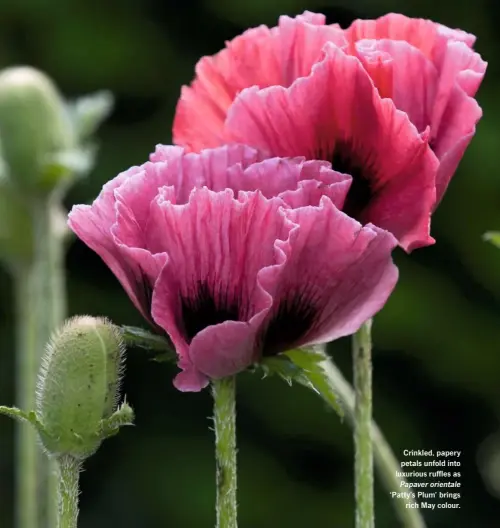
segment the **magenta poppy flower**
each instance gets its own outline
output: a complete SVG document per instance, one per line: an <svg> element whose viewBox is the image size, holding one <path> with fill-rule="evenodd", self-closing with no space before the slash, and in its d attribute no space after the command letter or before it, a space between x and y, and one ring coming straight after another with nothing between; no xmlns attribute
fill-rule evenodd
<svg viewBox="0 0 500 528"><path fill-rule="evenodd" d="M259 361L262 356L277 354L297 346L326 342L354 332L384 305L397 280L397 269L392 262L391 251L398 243L392 234L372 225L364 226L340 211L349 189L351 178L332 170L328 163L297 158L286 159L272 158L261 161L258 151L239 144L189 154L179 147L158 147L148 163L125 172L107 184L93 204L75 206L69 216L69 226L91 248L99 254L117 277L141 313L169 335L176 349L181 372L174 382L180 390L201 390L210 379L232 375Z"/></svg>
<svg viewBox="0 0 500 528"><path fill-rule="evenodd" d="M394 233L404 248L410 250L434 242L429 235L430 215L443 193L473 135L481 111L473 97L484 74L485 64L470 48L475 37L425 20L414 20L398 15L388 15L377 21L357 21L345 32L336 24L327 26L323 15L306 12L297 18L280 17L278 27L270 29L263 26L248 31L227 44L226 48L214 56L201 59L196 68L196 77L191 86L183 88L174 123L174 141L193 150L235 141L252 145L268 155L287 156L303 155L310 159L323 159L333 163L333 168L351 175L355 178L344 210L362 222L372 222Z"/></svg>

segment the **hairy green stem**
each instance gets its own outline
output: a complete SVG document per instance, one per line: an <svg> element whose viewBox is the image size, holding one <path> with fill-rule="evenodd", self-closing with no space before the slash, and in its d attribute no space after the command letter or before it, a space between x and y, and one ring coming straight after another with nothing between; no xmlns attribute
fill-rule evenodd
<svg viewBox="0 0 500 528"><path fill-rule="evenodd" d="M354 443L355 455L354 472L355 482L356 528L374 528L375 523L374 500L373 450L371 430L372 416L372 371L371 348L371 327L372 323L371 319L362 325L360 329L353 335L352 342L353 364L353 379L355 395Z"/></svg>
<svg viewBox="0 0 500 528"><path fill-rule="evenodd" d="M33 278L29 268L17 270L16 281L16 302L17 308L16 321L17 329L16 378L17 404L22 409L34 409L36 379L38 367L38 359L36 349L36 334L34 314L30 307L32 301L31 294L33 287ZM38 466L37 462L38 452L35 429L28 423L18 422L16 425L17 429L16 478L16 527L21 528L38 528Z"/></svg>
<svg viewBox="0 0 500 528"><path fill-rule="evenodd" d="M235 377L230 377L219 380L213 380L212 385L212 392L214 400L214 425L216 445L216 483L217 491L216 504L217 528L237 528L237 501L236 494L237 490L236 427L235 384Z"/></svg>
<svg viewBox="0 0 500 528"><path fill-rule="evenodd" d="M80 462L71 456L62 456L57 459L58 491L58 513L57 528L77 528L78 512L79 480L80 466Z"/></svg>
<svg viewBox="0 0 500 528"><path fill-rule="evenodd" d="M356 418L355 403L355 393L352 387L332 360L326 354L322 365L328 384L312 384L327 403L331 405L332 395L338 395L341 401L347 421L354 428ZM374 460L378 475L386 489L388 493L401 491L401 484L405 479L396 475L401 471L401 467L388 442L375 422L371 420L370 427L374 453ZM392 499L397 514L404 528L426 528L426 524L418 509L411 507L415 503L410 499Z"/></svg>
<svg viewBox="0 0 500 528"><path fill-rule="evenodd" d="M53 331L61 322L65 311L64 288L63 242L54 224L54 205L51 199L32 200L33 244L33 251L31 260L23 265L19 265L14 271L17 311L16 318L17 336L16 367L17 403L20 408L26 410L34 409L37 375L44 349ZM17 503L16 508L17 524L19 528L55 527L57 511L57 483L54 464L38 449L35 431L29 425L21 423L18 426L18 447L16 467L17 475Z"/></svg>

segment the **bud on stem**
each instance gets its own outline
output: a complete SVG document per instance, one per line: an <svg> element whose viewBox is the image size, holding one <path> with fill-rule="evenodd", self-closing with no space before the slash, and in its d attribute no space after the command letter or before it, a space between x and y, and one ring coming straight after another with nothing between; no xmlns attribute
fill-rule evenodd
<svg viewBox="0 0 500 528"><path fill-rule="evenodd" d="M64 101L53 83L45 74L31 67L11 67L0 72L0 137L6 172L10 180L24 190L50 191L59 184L57 180L66 178L68 173L58 173L55 178L50 168L51 158L75 147L75 135Z"/></svg>
<svg viewBox="0 0 500 528"><path fill-rule="evenodd" d="M105 319L84 316L70 319L53 338L47 348L46 354L42 361L37 394L37 416L42 426L40 437L45 448L50 454L58 456L69 455L78 459L87 458L97 449L104 438L117 431L120 426L131 422L133 412L125 402L117 411L120 381L123 371L123 359L124 346L119 329Z"/></svg>

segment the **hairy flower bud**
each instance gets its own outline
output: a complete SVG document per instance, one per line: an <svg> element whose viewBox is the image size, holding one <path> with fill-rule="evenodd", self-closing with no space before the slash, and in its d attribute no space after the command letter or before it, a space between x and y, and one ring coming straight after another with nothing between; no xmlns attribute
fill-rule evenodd
<svg viewBox="0 0 500 528"><path fill-rule="evenodd" d="M9 178L17 185L26 189L51 190L62 180L67 178L70 171L63 169L57 161L61 154L72 149L75 143L74 131L69 118L65 103L54 84L45 74L31 67L11 67L0 72L0 139L2 143L3 155Z"/></svg>
<svg viewBox="0 0 500 528"><path fill-rule="evenodd" d="M41 425L40 434L43 445L49 453L56 455L67 454L77 458L85 458L91 455L99 446L103 438L116 431L119 426L132 422L132 411L126 403L116 411L123 365L123 357L124 347L120 331L106 319L87 316L80 316L70 319L55 335L47 347L47 351L42 363L37 392L37 417Z"/></svg>

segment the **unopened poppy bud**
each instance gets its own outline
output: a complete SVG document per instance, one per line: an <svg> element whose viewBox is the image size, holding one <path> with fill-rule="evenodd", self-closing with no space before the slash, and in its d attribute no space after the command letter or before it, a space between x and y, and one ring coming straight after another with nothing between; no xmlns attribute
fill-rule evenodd
<svg viewBox="0 0 500 528"><path fill-rule="evenodd" d="M52 159L57 160L61 153L73 149L75 144L74 132L67 111L65 103L54 84L45 74L31 67L11 67L0 72L0 137L5 165L10 179L17 185L25 189L33 189L49 191L69 176L70 171L64 170L58 165L55 171Z"/></svg>
<svg viewBox="0 0 500 528"><path fill-rule="evenodd" d="M120 331L106 319L87 316L71 318L53 338L47 348L40 372L37 395L37 418L40 423L40 435L43 445L50 454L57 455L67 454L77 458L87 458L97 449L104 438L117 431L120 426L131 423L133 416L132 410L126 403L116 411L123 368L123 357L124 347Z"/></svg>

